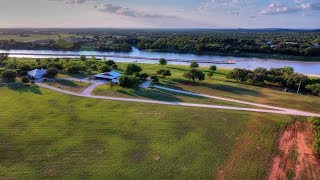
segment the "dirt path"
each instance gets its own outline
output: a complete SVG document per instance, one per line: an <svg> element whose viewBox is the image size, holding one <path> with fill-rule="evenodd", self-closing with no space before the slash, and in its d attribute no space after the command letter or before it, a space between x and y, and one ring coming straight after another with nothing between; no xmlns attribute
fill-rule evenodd
<svg viewBox="0 0 320 180"><path fill-rule="evenodd" d="M160 86L154 85L153 87L155 88L164 90L177 93L186 94L196 96L209 98L214 99L231 102L242 104L250 105L260 107L271 109L279 111L284 111L292 115L311 116L316 116L320 117L320 114L311 113L307 112L300 111L289 109L273 106L256 103L255 103L244 101L234 99L224 98L222 97L209 95L196 93L185 91L168 88Z"/></svg>
<svg viewBox="0 0 320 180"><path fill-rule="evenodd" d="M312 142L313 132L312 128L310 124L305 122L295 122L287 127L280 137L279 141L278 154L274 157L270 171L269 180L280 179L320 179L320 161L317 157L312 150Z"/></svg>
<svg viewBox="0 0 320 180"><path fill-rule="evenodd" d="M96 83L94 84L93 84L88 87L84 90L83 91L81 94L86 96L90 96L93 90L97 87L103 84Z"/></svg>
<svg viewBox="0 0 320 180"><path fill-rule="evenodd" d="M247 108L243 108L228 106L213 105L201 104L188 103L174 102L170 102L153 100L149 100L130 98L121 98L115 97L99 96L91 95L91 90L93 90L92 87L82 94L80 94L64 90L47 85L40 82L36 82L37 85L41 87L55 91L66 94L76 96L89 98L98 99L113 100L118 101L135 102L151 104L159 104L163 105L182 106L191 107L208 108L215 109L234 110L238 111L259 112L266 113L281 114L286 115L307 116L316 116L320 117L320 114L317 114L292 110L283 111L275 110L263 109Z"/></svg>

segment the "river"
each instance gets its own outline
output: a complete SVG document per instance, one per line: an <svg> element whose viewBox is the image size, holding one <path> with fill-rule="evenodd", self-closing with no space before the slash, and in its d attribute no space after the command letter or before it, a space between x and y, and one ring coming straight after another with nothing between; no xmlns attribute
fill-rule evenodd
<svg viewBox="0 0 320 180"><path fill-rule="evenodd" d="M151 52L140 50L136 48L133 48L133 51L128 53L120 52L111 52L89 51L64 51L42 50L0 50L0 53L3 52L9 53L11 57L18 57L41 58L53 58L57 57L62 58L66 57L73 58L81 56L79 55L95 56L98 58L106 57L107 59L111 59L118 62L128 62L151 63L158 63L156 59L160 58L171 59L170 64L180 64L185 65L189 64L188 60L194 60L198 61L200 65L205 66L211 65L215 62L220 62L226 60L234 60L238 61L234 64L217 64L217 67L230 68L240 68L253 69L259 67L263 67L268 69L273 68L278 68L286 66L289 66L294 68L296 72L307 74L311 74L320 75L320 62L307 62L284 60L270 59L254 58L242 57L222 56L206 55L184 54L175 53L155 52Z"/></svg>

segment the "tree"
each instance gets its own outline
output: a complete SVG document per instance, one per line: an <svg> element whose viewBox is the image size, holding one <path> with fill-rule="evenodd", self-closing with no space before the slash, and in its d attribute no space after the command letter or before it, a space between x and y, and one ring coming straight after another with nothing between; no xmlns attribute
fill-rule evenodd
<svg viewBox="0 0 320 180"><path fill-rule="evenodd" d="M15 80L17 76L16 72L11 70L4 70L1 74L1 78L3 81L10 82L15 81Z"/></svg>
<svg viewBox="0 0 320 180"><path fill-rule="evenodd" d="M87 59L85 55L81 55L80 58L81 61L86 61Z"/></svg>
<svg viewBox="0 0 320 180"><path fill-rule="evenodd" d="M131 88L135 87L139 85L140 79L134 76L132 76L122 75L119 79L119 86L127 88Z"/></svg>
<svg viewBox="0 0 320 180"><path fill-rule="evenodd" d="M164 78L167 76L171 76L171 71L167 69L161 69L156 72L157 75L161 75L163 79Z"/></svg>
<svg viewBox="0 0 320 180"><path fill-rule="evenodd" d="M125 74L130 76L134 75L138 75L142 70L143 69L139 66L135 64L128 64L127 68L126 66Z"/></svg>
<svg viewBox="0 0 320 180"><path fill-rule="evenodd" d="M158 79L157 75L152 75L150 76L152 83L158 83L159 81L159 77Z"/></svg>
<svg viewBox="0 0 320 180"><path fill-rule="evenodd" d="M106 65L111 67L112 66L116 64L113 60L109 60L105 61L105 63Z"/></svg>
<svg viewBox="0 0 320 180"><path fill-rule="evenodd" d="M263 86L264 84L264 82L267 78L267 70L264 68L259 67L255 69L254 69L252 73L250 73L250 77L253 81L254 85Z"/></svg>
<svg viewBox="0 0 320 180"><path fill-rule="evenodd" d="M163 66L162 67L166 65L167 65L167 60L164 58L160 58L159 61L159 65Z"/></svg>
<svg viewBox="0 0 320 180"><path fill-rule="evenodd" d="M146 73L142 73L140 76L140 79L145 80L150 76Z"/></svg>
<svg viewBox="0 0 320 180"><path fill-rule="evenodd" d="M1 66L5 65L5 61L9 59L9 54L7 53L0 53L0 66Z"/></svg>
<svg viewBox="0 0 320 180"><path fill-rule="evenodd" d="M315 95L316 95L320 96L320 83L316 83L314 84L310 84L305 87L308 91Z"/></svg>
<svg viewBox="0 0 320 180"><path fill-rule="evenodd" d="M234 69L227 74L227 78L230 79L234 79L238 82L241 81L239 82L243 82L247 80L248 78L249 73L251 73L251 71L249 70L236 68Z"/></svg>
<svg viewBox="0 0 320 180"><path fill-rule="evenodd" d="M188 79L192 79L192 80L194 83L197 78L200 82L201 81L205 79L205 75L202 71L192 68L188 70L189 71L185 73L184 76L184 77Z"/></svg>
<svg viewBox="0 0 320 180"><path fill-rule="evenodd" d="M46 77L51 78L53 78L57 76L59 72L60 71L56 68L52 67L52 68L47 69L46 73Z"/></svg>
<svg viewBox="0 0 320 180"><path fill-rule="evenodd" d="M190 65L190 68L198 68L199 66L199 65L196 61L192 61Z"/></svg>
<svg viewBox="0 0 320 180"><path fill-rule="evenodd" d="M214 65L213 65L211 66L210 66L209 70L215 72L217 69L218 68Z"/></svg>
<svg viewBox="0 0 320 180"><path fill-rule="evenodd" d="M80 71L84 71L86 68L86 67L79 64L69 64L65 67L65 71L69 74L76 74L80 72Z"/></svg>
<svg viewBox="0 0 320 180"><path fill-rule="evenodd" d="M213 71L209 71L208 76L210 79L211 79L214 74L214 72Z"/></svg>
<svg viewBox="0 0 320 180"><path fill-rule="evenodd" d="M110 67L113 69L117 69L118 67L118 65L116 64L114 64Z"/></svg>
<svg viewBox="0 0 320 180"><path fill-rule="evenodd" d="M110 72L111 70L109 66L105 65L101 65L99 68L99 70L101 73L106 72Z"/></svg>
<svg viewBox="0 0 320 180"><path fill-rule="evenodd" d="M28 64L21 64L19 67L20 71L30 71L31 70L31 66Z"/></svg>
<svg viewBox="0 0 320 180"><path fill-rule="evenodd" d="M30 79L28 77L24 76L21 78L21 82L24 84L28 84L30 81Z"/></svg>

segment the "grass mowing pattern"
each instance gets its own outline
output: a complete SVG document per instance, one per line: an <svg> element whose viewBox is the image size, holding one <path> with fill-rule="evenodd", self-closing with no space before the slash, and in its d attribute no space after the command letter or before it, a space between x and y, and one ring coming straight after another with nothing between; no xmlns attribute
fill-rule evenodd
<svg viewBox="0 0 320 180"><path fill-rule="evenodd" d="M93 92L94 95L105 96L117 97L132 98L148 99L161 101L176 102L194 103L207 104L219 105L239 107L254 108L259 108L259 107L247 105L236 103L219 100L185 94L172 92L153 88L144 89L140 88L131 89L125 88L118 86L111 87L110 85L101 85L96 88Z"/></svg>
<svg viewBox="0 0 320 180"><path fill-rule="evenodd" d="M0 176L4 177L27 178L46 178L51 177L60 178L70 177L77 178L96 177L165 178L185 177L204 178L210 178L214 177L233 148L237 139L245 131L248 120L252 118L253 113L218 110L199 108L180 107L98 100L70 96L35 87L13 88L0 87ZM257 120L272 121L281 121L287 117L278 115L259 114ZM278 129L278 123L271 123L270 129ZM254 135L259 139L268 129Z"/></svg>

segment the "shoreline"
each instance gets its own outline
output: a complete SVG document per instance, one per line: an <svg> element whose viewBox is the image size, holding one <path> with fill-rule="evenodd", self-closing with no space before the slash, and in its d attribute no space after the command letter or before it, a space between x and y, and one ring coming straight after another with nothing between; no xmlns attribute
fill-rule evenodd
<svg viewBox="0 0 320 180"><path fill-rule="evenodd" d="M246 58L252 60L257 59L263 61L287 62L311 63L320 63L320 57L309 57L295 56L283 55L284 57L280 54L274 54L272 57L272 54L259 54L255 53L249 54L237 55L230 53L231 54L211 53L203 54L187 53L175 52L167 51L169 52L163 51L151 51L147 49L136 49L143 52L154 53L169 53L183 55L209 56L220 57L225 60L235 58L245 59ZM47 51L58 52L56 53L42 53L44 54L38 53L8 53L10 54L21 56L25 55L26 56L56 56L76 58L77 56L84 55L78 52L91 52L108 53L112 53L107 55L89 54L85 56L99 56L104 57L102 56L113 58L111 57L118 58L130 58L134 59L153 60L157 60L163 57L152 58L135 56L125 55L117 55L114 53L132 53L133 51L128 52L122 51L108 51L86 50L74 50L46 49L0 49L0 53L7 53L10 51ZM169 61L176 61L181 62L185 61L189 62L193 60L187 59L166 59ZM212 63L213 61L209 59L207 60L199 60L193 59L203 63ZM70 54L65 54L62 52L70 52ZM302 60L304 58L307 60ZM132 47L135 48L137 47Z"/></svg>

